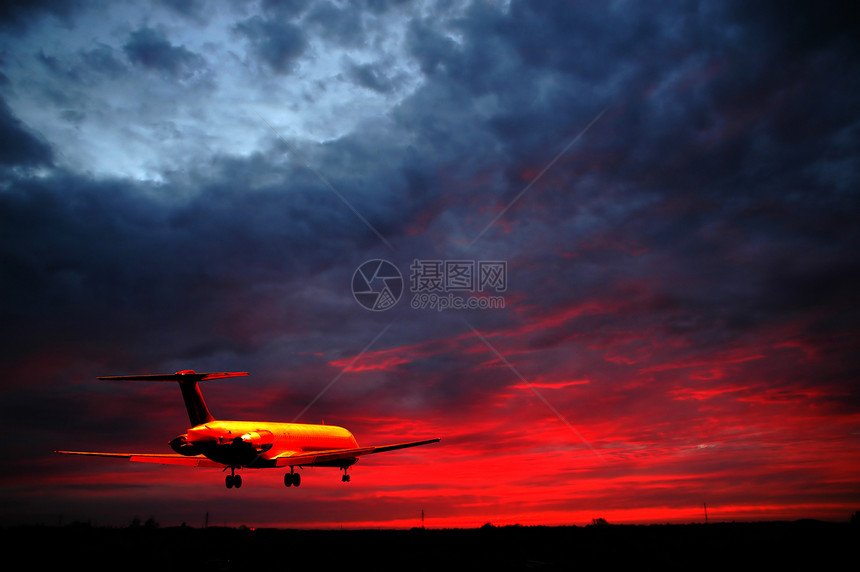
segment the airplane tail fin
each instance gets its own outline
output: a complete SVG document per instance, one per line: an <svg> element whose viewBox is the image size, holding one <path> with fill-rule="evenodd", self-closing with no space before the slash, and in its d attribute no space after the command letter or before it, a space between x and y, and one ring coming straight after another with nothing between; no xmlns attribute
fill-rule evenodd
<svg viewBox="0 0 860 572"><path fill-rule="evenodd" d="M138 375L120 376L98 377L99 380L134 381L175 381L179 384L192 427L215 420L206 405L197 383L208 380L242 376L248 376L246 372L198 373L192 370L184 370L171 374Z"/></svg>

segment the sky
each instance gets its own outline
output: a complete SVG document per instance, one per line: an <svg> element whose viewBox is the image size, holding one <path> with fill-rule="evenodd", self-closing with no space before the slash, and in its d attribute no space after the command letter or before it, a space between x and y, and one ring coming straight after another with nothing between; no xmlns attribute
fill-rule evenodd
<svg viewBox="0 0 860 572"><path fill-rule="evenodd" d="M0 428L5 469L0 477L0 524L87 522L114 526L152 517L163 526L212 524L314 528L405 528L423 525L437 528L494 525L697 522L720 521L814 518L844 522L860 507L860 229L860 69L856 8L850 2L390 2L165 0L149 2L7 2L0 11L0 365ZM227 490L221 471L54 455L55 450L170 453L167 442L189 428L178 388L164 383L97 382L99 376L185 371L249 371L249 377L203 382L202 391L215 418L327 423L349 428L362 446L441 437L440 443L361 458L344 484L337 469L306 468L300 489L283 487L281 470L243 470L243 488Z"/></svg>

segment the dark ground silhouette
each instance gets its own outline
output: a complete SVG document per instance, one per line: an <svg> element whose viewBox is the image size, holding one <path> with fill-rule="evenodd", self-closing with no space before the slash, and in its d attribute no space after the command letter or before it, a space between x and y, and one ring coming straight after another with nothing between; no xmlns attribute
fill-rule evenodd
<svg viewBox="0 0 860 572"><path fill-rule="evenodd" d="M478 529L408 530L362 530L344 531L257 529L212 527L206 528L141 526L110 528L79 524L51 527L36 526L3 528L2 533L7 558L24 555L24 564L38 564L38 568L84 566L89 570L211 571L272 569L286 572L293 570L362 569L365 562L373 570L516 570L681 569L775 569L779 567L811 566L815 569L834 569L856 560L860 525L806 520L791 522L725 523L678 525L611 525L578 527L486 526Z"/></svg>

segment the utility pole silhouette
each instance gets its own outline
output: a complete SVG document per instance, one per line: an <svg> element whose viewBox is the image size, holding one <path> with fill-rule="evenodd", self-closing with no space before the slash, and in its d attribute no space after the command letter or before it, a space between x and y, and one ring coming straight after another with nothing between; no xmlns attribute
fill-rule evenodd
<svg viewBox="0 0 860 572"><path fill-rule="evenodd" d="M705 521L706 525L708 523L708 519L707 506L706 501L704 504L704 509Z"/></svg>

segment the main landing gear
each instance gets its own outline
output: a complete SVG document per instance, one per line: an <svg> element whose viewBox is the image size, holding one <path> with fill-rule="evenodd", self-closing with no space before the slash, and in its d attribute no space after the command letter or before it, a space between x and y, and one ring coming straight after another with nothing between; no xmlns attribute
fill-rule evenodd
<svg viewBox="0 0 860 572"><path fill-rule="evenodd" d="M342 477L342 482L350 482L350 475L347 474L347 468L349 467L341 467L344 472L343 476Z"/></svg>
<svg viewBox="0 0 860 572"><path fill-rule="evenodd" d="M291 473L284 474L284 485L287 487L295 486L296 487L300 486L301 481L301 477L299 473L294 473L291 467Z"/></svg>
<svg viewBox="0 0 860 572"><path fill-rule="evenodd" d="M234 474L235 469L231 466L231 474L226 476L225 482L227 489L234 488L241 488L242 484L242 480L241 475Z"/></svg>

